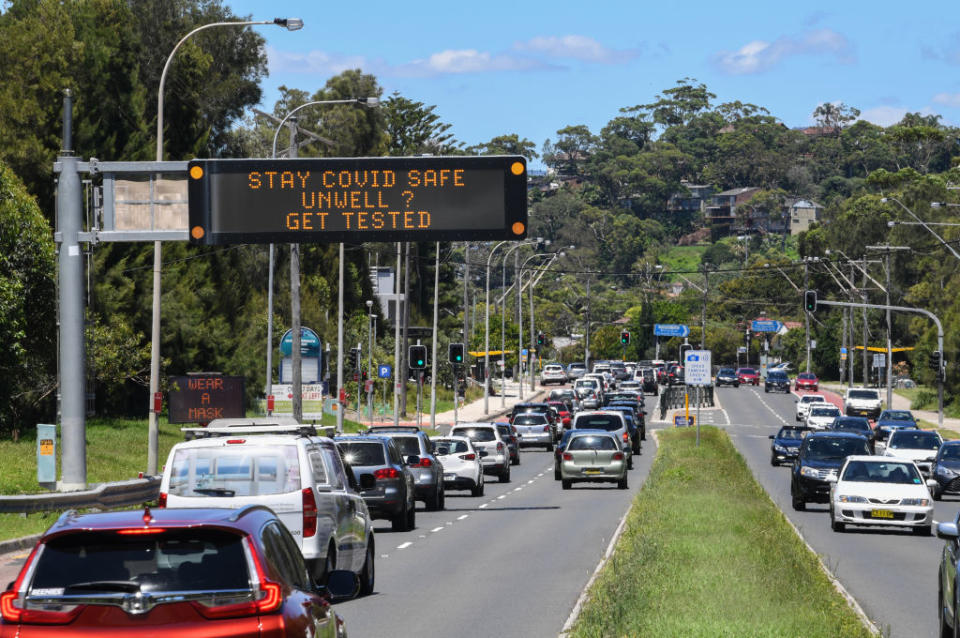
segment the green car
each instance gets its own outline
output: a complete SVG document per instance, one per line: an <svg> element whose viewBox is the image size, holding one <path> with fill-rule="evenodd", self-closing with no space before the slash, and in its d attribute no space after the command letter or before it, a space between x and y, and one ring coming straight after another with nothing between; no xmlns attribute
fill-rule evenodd
<svg viewBox="0 0 960 638"><path fill-rule="evenodd" d="M627 470L627 458L617 437L603 430L580 430L574 432L563 451L560 460L560 476L563 490L570 489L574 482L616 482L619 489L628 489Z"/></svg>

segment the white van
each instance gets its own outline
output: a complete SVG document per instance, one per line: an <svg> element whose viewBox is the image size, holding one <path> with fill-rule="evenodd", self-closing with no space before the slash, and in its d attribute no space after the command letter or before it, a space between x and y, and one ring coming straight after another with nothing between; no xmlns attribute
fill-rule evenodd
<svg viewBox="0 0 960 638"><path fill-rule="evenodd" d="M365 590L363 579L369 576L372 585L375 546L371 519L353 472L343 461L331 438L317 436L314 428L301 425L245 426L184 428L185 433L196 438L175 445L168 456L160 487L160 507L173 508L223 507L234 508L251 504L268 506L277 514L297 542L313 578L322 584L327 573L335 569L351 570L361 576L361 588Z"/></svg>

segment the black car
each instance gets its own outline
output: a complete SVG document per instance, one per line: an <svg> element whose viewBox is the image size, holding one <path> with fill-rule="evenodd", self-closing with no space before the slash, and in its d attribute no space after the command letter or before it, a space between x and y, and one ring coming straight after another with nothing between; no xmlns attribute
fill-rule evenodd
<svg viewBox="0 0 960 638"><path fill-rule="evenodd" d="M519 442L519 435L516 429L512 424L503 422L496 422L495 424L501 436L506 443L510 452L511 462L512 465L520 465Z"/></svg>
<svg viewBox="0 0 960 638"><path fill-rule="evenodd" d="M848 432L821 431L808 434L803 440L797 457L792 467L791 484L792 505L795 510L804 511L807 502L828 503L831 483L830 478L836 478L847 456L854 455L871 455L871 449L865 436Z"/></svg>
<svg viewBox="0 0 960 638"><path fill-rule="evenodd" d="M863 435L868 441L871 449L871 453L875 453L876 432L871 426L868 419L864 417L852 417L842 416L836 418L832 424L827 429L831 431L849 432Z"/></svg>
<svg viewBox="0 0 960 638"><path fill-rule="evenodd" d="M645 415L647 414L642 409L642 404L640 405L627 401L615 401L604 409L631 408L636 425L640 435L640 440L646 440Z"/></svg>
<svg viewBox="0 0 960 638"><path fill-rule="evenodd" d="M771 466L779 466L781 462L786 462L791 461L797 457L802 442L804 437L812 431L809 428L797 426L785 426L780 429L776 435L768 435L772 441L771 446Z"/></svg>
<svg viewBox="0 0 960 638"><path fill-rule="evenodd" d="M732 368L720 368L715 377L715 385L718 387L727 385L738 388L740 384L738 377L737 379L736 371Z"/></svg>
<svg viewBox="0 0 960 638"><path fill-rule="evenodd" d="M789 378L785 372L780 370L769 370L765 379L764 388L765 393L768 393L773 390L777 390L786 393L790 393L790 382Z"/></svg>
<svg viewBox="0 0 960 638"><path fill-rule="evenodd" d="M371 475L375 480L373 487L362 489L361 494L372 519L390 519L394 531L408 531L415 528L415 479L392 438L383 436L337 436L334 441L343 458L350 465L358 482L363 475Z"/></svg>
<svg viewBox="0 0 960 638"><path fill-rule="evenodd" d="M604 410L613 411L618 411L622 413L627 420L628 429L630 433L632 453L636 455L641 454L641 442L642 438L641 431L636 419L636 412L630 405L611 405Z"/></svg>
<svg viewBox="0 0 960 638"><path fill-rule="evenodd" d="M931 490L934 500L940 500L945 493L960 493L960 440L945 441L940 448L933 464L932 477L937 483L937 487Z"/></svg>
<svg viewBox="0 0 960 638"><path fill-rule="evenodd" d="M937 537L946 541L942 551L938 577L938 605L939 629L938 636L957 636L960 632L960 595L956 592L960 591L960 574L958 574L958 564L960 541L960 512L952 522L941 522L937 524L936 533Z"/></svg>
<svg viewBox="0 0 960 638"><path fill-rule="evenodd" d="M638 380L642 380L642 389L644 393L658 394L658 389L657 374L655 369L651 367L644 367L639 369L639 371L635 373L634 378Z"/></svg>

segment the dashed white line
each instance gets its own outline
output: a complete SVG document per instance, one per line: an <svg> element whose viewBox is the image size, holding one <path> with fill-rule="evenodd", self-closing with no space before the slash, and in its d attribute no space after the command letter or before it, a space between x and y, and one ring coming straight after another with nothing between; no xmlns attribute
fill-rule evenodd
<svg viewBox="0 0 960 638"><path fill-rule="evenodd" d="M433 533L443 530L444 528L442 525L431 530Z"/></svg>
<svg viewBox="0 0 960 638"><path fill-rule="evenodd" d="M500 500L505 498L507 496L505 495L501 495L497 497L497 500Z"/></svg>
<svg viewBox="0 0 960 638"><path fill-rule="evenodd" d="M468 518L469 515L467 514L463 514L456 519L459 520L463 520L467 518Z"/></svg>
<svg viewBox="0 0 960 638"><path fill-rule="evenodd" d="M483 504L482 503L479 507L479 509L482 509L488 507L489 504L487 503Z"/></svg>
<svg viewBox="0 0 960 638"><path fill-rule="evenodd" d="M397 546L397 549L400 550L404 549L412 545L413 543L408 541Z"/></svg>
<svg viewBox="0 0 960 638"><path fill-rule="evenodd" d="M514 492L520 491L524 488L520 487L514 488Z"/></svg>
<svg viewBox="0 0 960 638"><path fill-rule="evenodd" d="M532 479L527 481L527 484L531 484L535 481Z"/></svg>

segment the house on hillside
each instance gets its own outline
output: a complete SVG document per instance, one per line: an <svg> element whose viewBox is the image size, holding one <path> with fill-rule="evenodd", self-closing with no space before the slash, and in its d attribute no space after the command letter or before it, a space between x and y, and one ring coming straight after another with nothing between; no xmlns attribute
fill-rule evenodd
<svg viewBox="0 0 960 638"><path fill-rule="evenodd" d="M788 202L790 230L791 235L795 235L808 230L811 224L820 220L822 215L823 207L809 200L801 199L796 199Z"/></svg>
<svg viewBox="0 0 960 638"><path fill-rule="evenodd" d="M737 208L750 200L761 189L757 187L741 187L714 194L706 208L706 217L710 227L712 236L714 240L733 234L737 213Z"/></svg>
<svg viewBox="0 0 960 638"><path fill-rule="evenodd" d="M715 190L712 185L703 185L695 184L685 181L681 181L681 185L686 188L686 192L679 192L671 195L667 203L667 210L671 212L695 212L704 213Z"/></svg>

